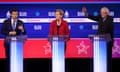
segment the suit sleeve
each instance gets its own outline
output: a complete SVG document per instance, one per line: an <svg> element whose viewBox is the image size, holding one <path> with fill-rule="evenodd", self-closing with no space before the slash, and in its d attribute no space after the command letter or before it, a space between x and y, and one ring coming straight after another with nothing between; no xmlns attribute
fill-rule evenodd
<svg viewBox="0 0 120 72"><path fill-rule="evenodd" d="M52 21L50 25L49 36L53 35L53 23Z"/></svg>
<svg viewBox="0 0 120 72"><path fill-rule="evenodd" d="M2 25L1 31L1 35L2 34L6 36L7 36L9 35L9 31L7 27L7 21L4 21Z"/></svg>
<svg viewBox="0 0 120 72"><path fill-rule="evenodd" d="M99 16L93 16L88 14L88 16L87 17L92 20L97 21L99 21Z"/></svg>
<svg viewBox="0 0 120 72"><path fill-rule="evenodd" d="M25 35L26 35L26 31L23 21L22 23L24 30L25 31L21 33Z"/></svg>
<svg viewBox="0 0 120 72"><path fill-rule="evenodd" d="M24 29L24 32L20 31L22 30L17 30L17 35L21 34L26 35L26 30L23 22L21 21L19 21L19 26L22 25Z"/></svg>
<svg viewBox="0 0 120 72"><path fill-rule="evenodd" d="M66 21L65 26L65 30L68 40L70 39L70 32L68 23Z"/></svg>
<svg viewBox="0 0 120 72"><path fill-rule="evenodd" d="M109 21L109 25L110 23L109 28L109 32L111 36L112 40L114 37L113 38L114 34L114 28L113 17L111 17Z"/></svg>

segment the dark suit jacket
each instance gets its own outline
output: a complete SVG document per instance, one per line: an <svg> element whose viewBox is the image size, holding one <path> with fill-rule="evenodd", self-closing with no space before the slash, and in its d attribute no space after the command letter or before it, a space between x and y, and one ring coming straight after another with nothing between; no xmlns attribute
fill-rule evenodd
<svg viewBox="0 0 120 72"><path fill-rule="evenodd" d="M2 27L1 33L4 35L6 36L4 37L9 36L9 32L12 31L13 31L11 23L11 19L8 19L4 21ZM17 35L24 34L25 36L26 33L25 28L24 28L24 32L23 32L17 28L21 25L23 25L23 28L24 26L24 25L22 21L18 20L17 19L16 30L15 28L16 34Z"/></svg>
<svg viewBox="0 0 120 72"><path fill-rule="evenodd" d="M102 18L99 14L99 16L96 16L88 15L88 18L98 22L98 29L97 34L110 34L110 35L112 39L112 45L113 47L114 38L113 40L114 36L113 37L114 34L114 28L113 17L111 16L107 16L107 17L104 22Z"/></svg>
<svg viewBox="0 0 120 72"><path fill-rule="evenodd" d="M7 61L8 65L9 67L10 54L10 44L9 40L6 39L7 36L11 36L9 34L10 31L14 31L13 30L11 23L11 19L8 19L4 21L2 25L2 28L1 33L5 36L4 47L6 48L5 51L8 62ZM24 28L24 32L23 32L17 28L21 25L23 25L23 27L24 27L23 22L19 20L17 20L16 29L15 28L16 34L15 36L23 34L25 35L26 33L25 28Z"/></svg>

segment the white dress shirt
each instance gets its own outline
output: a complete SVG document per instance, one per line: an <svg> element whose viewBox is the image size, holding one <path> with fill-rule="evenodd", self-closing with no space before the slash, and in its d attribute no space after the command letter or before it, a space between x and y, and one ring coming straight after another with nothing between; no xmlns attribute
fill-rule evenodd
<svg viewBox="0 0 120 72"><path fill-rule="evenodd" d="M16 25L17 25L17 20L11 19L11 24L13 29L16 28ZM15 26L14 26L14 22L15 22ZM13 27L14 27L14 28Z"/></svg>

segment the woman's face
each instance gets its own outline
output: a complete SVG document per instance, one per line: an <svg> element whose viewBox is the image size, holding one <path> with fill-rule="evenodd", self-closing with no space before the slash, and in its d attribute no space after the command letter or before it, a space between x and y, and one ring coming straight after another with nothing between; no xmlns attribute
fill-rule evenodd
<svg viewBox="0 0 120 72"><path fill-rule="evenodd" d="M62 17L63 16L59 13L61 12L56 12L55 15L56 19L61 19Z"/></svg>

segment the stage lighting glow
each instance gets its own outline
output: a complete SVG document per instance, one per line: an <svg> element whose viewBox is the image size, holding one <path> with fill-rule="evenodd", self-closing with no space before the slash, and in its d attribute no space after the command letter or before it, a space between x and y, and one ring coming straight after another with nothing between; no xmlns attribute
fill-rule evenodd
<svg viewBox="0 0 120 72"><path fill-rule="evenodd" d="M15 37L13 37L11 41L11 45L10 48L11 46L10 51L10 56L11 54L10 59L10 72L23 72L23 43L21 39L21 41L17 41Z"/></svg>
<svg viewBox="0 0 120 72"><path fill-rule="evenodd" d="M94 40L94 56L93 54L94 58L94 72L107 72L107 53L106 48L107 50L106 45L106 41L102 40L98 37L95 37Z"/></svg>
<svg viewBox="0 0 120 72"><path fill-rule="evenodd" d="M64 56L64 41L59 41L58 38L54 38L56 39L52 42L52 72L64 72L66 70L64 69L65 67L64 59L65 61Z"/></svg>

